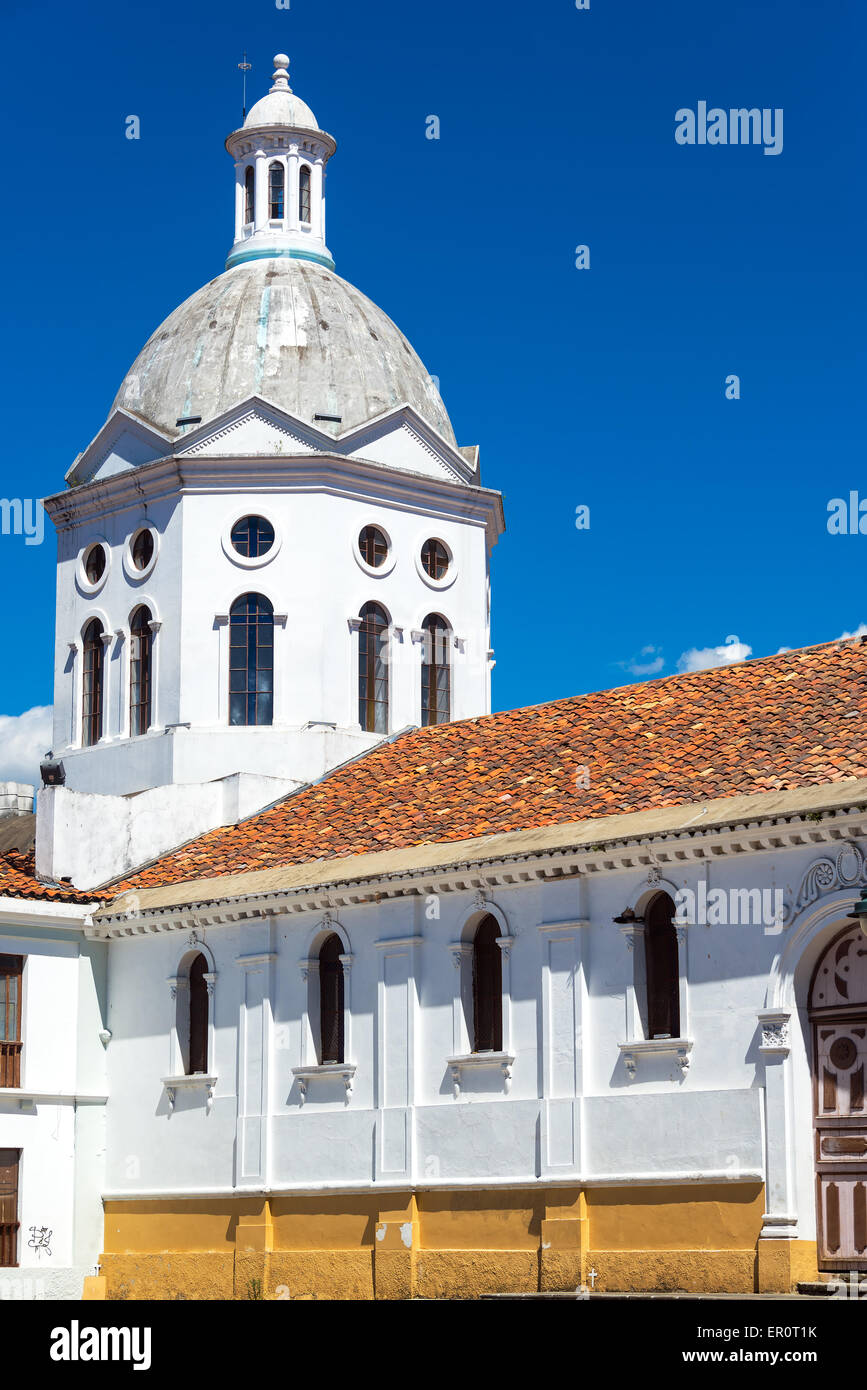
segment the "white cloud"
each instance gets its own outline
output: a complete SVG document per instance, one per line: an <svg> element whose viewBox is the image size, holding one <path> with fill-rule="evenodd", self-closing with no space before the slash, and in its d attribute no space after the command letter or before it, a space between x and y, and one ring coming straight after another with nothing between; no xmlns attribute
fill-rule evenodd
<svg viewBox="0 0 867 1390"><path fill-rule="evenodd" d="M18 715L0 715L0 781L15 781L37 786L40 780L39 765L46 752L51 746L52 734L52 707L35 707Z"/></svg>
<svg viewBox="0 0 867 1390"><path fill-rule="evenodd" d="M867 635L867 624L861 622L853 632L844 632L839 637L833 640L840 641L861 637Z"/></svg>
<svg viewBox="0 0 867 1390"><path fill-rule="evenodd" d="M725 643L719 646L701 649L695 648L683 652L678 660L678 670L682 672L692 672L710 668L723 666L746 660L752 653L752 648L739 640L738 636L730 635L725 639Z"/></svg>
<svg viewBox="0 0 867 1390"><path fill-rule="evenodd" d="M649 645L642 648L640 654L619 664L633 675L640 676L657 674L662 668L664 664L664 658L662 654L662 649Z"/></svg>

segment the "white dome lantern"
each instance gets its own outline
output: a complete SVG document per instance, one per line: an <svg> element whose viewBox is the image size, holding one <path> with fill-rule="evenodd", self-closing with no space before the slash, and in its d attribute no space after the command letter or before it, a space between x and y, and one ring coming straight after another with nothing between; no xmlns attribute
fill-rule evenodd
<svg viewBox="0 0 867 1390"><path fill-rule="evenodd" d="M227 269L249 260L278 257L311 260L331 269L335 268L325 241L325 166L337 147L333 137L319 128L311 108L290 90L288 70L289 58L283 53L274 56L275 71L270 91L252 107L241 128L226 138L226 148L235 161L236 183L235 212L235 238L227 262Z"/></svg>

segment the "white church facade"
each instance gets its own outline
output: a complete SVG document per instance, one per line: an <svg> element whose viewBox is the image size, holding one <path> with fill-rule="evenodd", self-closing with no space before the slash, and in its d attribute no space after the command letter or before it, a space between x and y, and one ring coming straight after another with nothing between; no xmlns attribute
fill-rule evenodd
<svg viewBox="0 0 867 1390"><path fill-rule="evenodd" d="M867 774L863 730L867 644L853 640L491 715L490 558L504 525L501 495L481 483L478 448L459 445L433 379L388 316L336 275L325 237L325 167L337 145L289 87L286 58L278 54L272 88L225 143L235 165L235 233L226 270L168 316L127 372L105 425L45 505L58 532L54 745L33 816L18 802L0 820L0 1296L151 1298L408 1298L541 1290L787 1291L822 1274L867 1270L867 940L857 908L867 885Z"/></svg>

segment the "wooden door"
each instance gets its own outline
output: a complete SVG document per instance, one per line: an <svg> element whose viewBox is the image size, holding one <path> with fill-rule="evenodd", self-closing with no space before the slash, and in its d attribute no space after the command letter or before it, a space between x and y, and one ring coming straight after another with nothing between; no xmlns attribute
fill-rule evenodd
<svg viewBox="0 0 867 1390"><path fill-rule="evenodd" d="M814 1116L819 1265L821 1269L867 1271L867 1035L867 938L856 925L835 938L818 964L811 990L813 1033Z"/></svg>
<svg viewBox="0 0 867 1390"><path fill-rule="evenodd" d="M0 1149L0 1267L17 1267L18 1219L18 1176L20 1151L16 1149Z"/></svg>

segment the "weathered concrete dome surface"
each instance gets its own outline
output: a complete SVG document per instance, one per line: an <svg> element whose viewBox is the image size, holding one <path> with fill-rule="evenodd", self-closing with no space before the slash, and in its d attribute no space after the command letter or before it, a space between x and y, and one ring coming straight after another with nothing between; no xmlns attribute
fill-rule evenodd
<svg viewBox="0 0 867 1390"><path fill-rule="evenodd" d="M179 417L200 416L205 423L256 393L310 424L316 413L340 417L341 424L315 423L336 435L405 402L453 445L454 432L436 386L412 347L389 317L353 286L316 262L287 258L265 258L237 265L203 287L176 309L151 336L125 377L112 407L132 411L172 435Z"/></svg>

